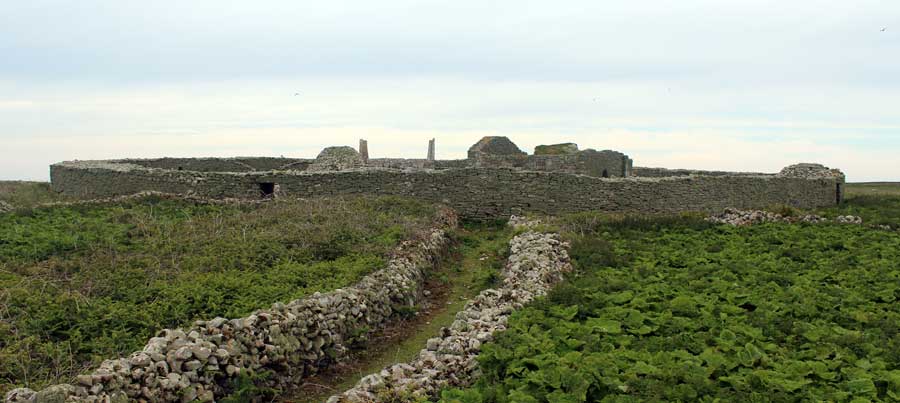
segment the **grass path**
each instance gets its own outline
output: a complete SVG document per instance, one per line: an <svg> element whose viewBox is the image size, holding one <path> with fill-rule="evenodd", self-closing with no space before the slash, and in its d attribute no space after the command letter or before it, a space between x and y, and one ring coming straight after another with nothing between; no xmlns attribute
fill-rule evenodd
<svg viewBox="0 0 900 403"><path fill-rule="evenodd" d="M509 229L487 226L468 226L458 232L459 243L456 248L452 261L448 262L437 272L433 274L427 286L431 293L428 306L415 317L392 324L375 336L364 350L356 351L348 363L308 380L295 391L291 391L276 401L295 403L321 403L331 396L351 388L363 377L395 363L411 361L425 345L428 339L437 336L441 328L451 325L457 312L461 311L469 299L475 296L481 291L494 285L500 270L506 259L508 243L513 231Z"/></svg>

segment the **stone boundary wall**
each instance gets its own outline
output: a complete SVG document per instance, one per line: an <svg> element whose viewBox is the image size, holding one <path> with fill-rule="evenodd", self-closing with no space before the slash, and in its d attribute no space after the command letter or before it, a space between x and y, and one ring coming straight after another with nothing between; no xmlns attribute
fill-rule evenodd
<svg viewBox="0 0 900 403"><path fill-rule="evenodd" d="M271 371L273 375L263 382L270 387L283 387L316 373L320 367L344 356L354 338L372 331L394 316L398 309L415 305L421 298L425 273L436 264L450 246L449 231L457 226L457 218L454 211L444 208L436 215L434 227L399 245L386 267L365 277L354 286L325 293L320 293L285 304L276 303L269 309L257 311L248 317L233 319L217 318L207 321L199 321L187 329L166 329L150 340L142 351L136 352L125 358L104 361L93 373L79 376L75 385L56 385L38 392L27 389L14 389L6 397L6 403L119 402L139 401L150 402L212 401L228 394L228 381L248 372Z"/></svg>
<svg viewBox="0 0 900 403"><path fill-rule="evenodd" d="M717 212L729 207L744 209L758 209L780 204L803 208L814 208L836 205L839 197L840 178L811 178L777 175L688 176L658 178L602 178L558 172L542 172L495 168L473 168L430 170L364 169L316 172L282 171L258 172L203 172L150 169L136 165L100 161L63 162L51 166L52 187L69 196L84 198L100 198L150 191L191 195L209 198L260 198L265 184L277 184L279 194L295 197L311 197L368 194L407 196L444 204L456 209L463 217L474 219L494 219L529 213L552 215L585 211L657 213L671 213L687 211Z"/></svg>
<svg viewBox="0 0 900 403"><path fill-rule="evenodd" d="M109 162L138 165L148 168L154 168L170 170L182 170L204 172L242 172L261 171L284 170L299 166L304 167L315 160L309 159L274 157L265 157L203 158L173 158L167 157L154 159L129 159L113 160Z"/></svg>
<svg viewBox="0 0 900 403"><path fill-rule="evenodd" d="M651 167L633 167L631 171L631 175L638 177L659 178L668 177L691 176L772 176L775 174L770 174L750 172L709 171L685 169L649 168Z"/></svg>
<svg viewBox="0 0 900 403"><path fill-rule="evenodd" d="M414 159L392 158L369 158L366 164L367 167L376 168L380 168L399 169L403 170L408 169L430 169L434 167L434 161L429 161L426 159Z"/></svg>
<svg viewBox="0 0 900 403"><path fill-rule="evenodd" d="M477 357L483 344L492 340L497 332L505 331L510 314L538 297L543 296L557 283L563 279L563 274L572 270L567 251L568 245L560 240L557 234L529 232L514 237L510 242L511 254L503 272L503 283L500 288L483 291L466 305L449 328L443 328L439 337L430 339L414 360L408 363L397 364L364 378L352 389L329 399L327 403L368 403L412 401L425 397L434 398L444 388L469 386L479 375Z"/></svg>
<svg viewBox="0 0 900 403"><path fill-rule="evenodd" d="M545 155L513 155L479 154L472 161L472 166L480 168L516 168L528 171L546 171L585 175L597 177L625 177L630 176L633 163L625 154L609 150L600 151L592 150L584 150L571 154Z"/></svg>
<svg viewBox="0 0 900 403"><path fill-rule="evenodd" d="M110 160L105 162L135 165L147 168L153 168L167 170L178 170L202 172L255 172L292 170L305 171L317 160L313 159L268 157L202 158L176 158L167 157L152 159L128 159ZM402 169L440 169L463 168L471 166L469 160L442 160L430 161L426 159L388 158L372 158L365 160L365 166L373 168Z"/></svg>

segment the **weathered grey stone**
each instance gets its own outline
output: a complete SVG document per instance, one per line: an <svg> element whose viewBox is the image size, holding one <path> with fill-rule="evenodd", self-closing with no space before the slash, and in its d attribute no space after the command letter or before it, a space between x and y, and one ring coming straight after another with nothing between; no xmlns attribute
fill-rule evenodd
<svg viewBox="0 0 900 403"><path fill-rule="evenodd" d="M329 147L324 149L317 157L315 161L308 168L309 171L339 171L343 170L363 167L365 162L360 154L356 150L351 147L343 146L337 147Z"/></svg>
<svg viewBox="0 0 900 403"><path fill-rule="evenodd" d="M75 394L75 387L71 385L54 385L37 392L35 396L35 403L65 403L67 398Z"/></svg>
<svg viewBox="0 0 900 403"><path fill-rule="evenodd" d="M785 167L779 174L779 176L804 178L811 179L837 179L843 182L845 178L843 173L835 169L831 169L820 164L810 163L801 163Z"/></svg>
<svg viewBox="0 0 900 403"><path fill-rule="evenodd" d="M476 159L485 154L492 155L518 155L523 156L527 153L522 152L509 138L500 136L486 136L481 139L468 150L469 159Z"/></svg>
<svg viewBox="0 0 900 403"><path fill-rule="evenodd" d="M369 170L311 173L291 172L248 174L218 172L208 173L177 171L160 172L136 168L124 174L109 169L87 168L78 162L56 164L50 169L55 189L74 196L90 193L90 197L104 197L139 192L146 189L179 193L191 193L212 198L259 199L259 182L283 183L286 196L306 198L310 197L363 194L408 196L448 204L465 217L472 219L493 219L526 213L553 215L584 211L667 213L686 211L718 212L728 207L755 209L781 204L804 208L814 208L836 205L839 181L832 178L810 179L798 177L769 175L713 176L682 176L662 178L646 178L642 177L605 179L559 172L532 172L506 169L478 168L435 170L410 170L374 169Z"/></svg>
<svg viewBox="0 0 900 403"><path fill-rule="evenodd" d="M787 168L779 174L738 173L633 167L633 162L627 155L611 150L597 151L592 149L556 155L527 155L506 137L486 137L473 146L468 160L441 161L426 159L372 159L365 162L362 156L350 147L331 147L324 150L315 161L290 159L188 159L73 161L51 165L51 178L54 189L69 196L100 198L151 192L190 195L207 199L257 199L274 191L280 196L307 197L365 194L409 196L450 205L467 219L494 219L527 212L552 215L583 211L666 213L686 211L720 211L725 207L758 208L779 204L805 208L825 207L840 202L843 174L816 164L801 164ZM252 170L232 169L236 164ZM282 164L279 168L267 171L261 170Z"/></svg>
<svg viewBox="0 0 900 403"><path fill-rule="evenodd" d="M10 403L34 403L36 397L36 393L34 390L27 388L18 388L10 391L6 394L5 398L5 402Z"/></svg>
<svg viewBox="0 0 900 403"><path fill-rule="evenodd" d="M540 145L535 147L534 155L559 155L576 154L579 150L577 144L573 143L560 143L562 144L546 145Z"/></svg>
<svg viewBox="0 0 900 403"><path fill-rule="evenodd" d="M454 323L463 322L468 325L441 329L441 337L429 339L426 346L412 362L393 365L376 374L364 377L354 388L328 399L328 403L379 403L379 396L396 396L395 401L417 401L423 398L434 398L441 389L449 387L464 387L470 384L478 373L477 356L484 341L490 340L492 334L505 329L507 320L512 311L535 298L546 294L553 285L562 280L563 273L571 270L565 243L561 242L557 235L527 232L514 238L510 243L511 254L503 273L503 284L500 290L486 290L469 302ZM521 221L525 227L534 226L526 221ZM504 300L498 300L498 296L509 296Z"/></svg>
<svg viewBox="0 0 900 403"><path fill-rule="evenodd" d="M359 151L360 157L365 165L368 163L369 159L368 145L367 140L361 139L359 141Z"/></svg>
<svg viewBox="0 0 900 403"><path fill-rule="evenodd" d="M95 371L78 377L78 387L67 385L52 387L36 393L22 390L8 396L7 402L31 402L31 397L52 401L63 392L69 393L69 402L119 401L139 398L155 402L214 401L217 393L225 393L223 380L247 372L273 371L273 376L264 381L266 386L284 388L319 370L323 356L341 360L349 349L345 342L358 329L366 327L376 328L396 314L392 308L396 300L416 303L424 284L426 271L436 263L449 246L448 230L456 226L457 218L452 210L442 208L434 218L434 226L397 247L386 267L367 276L354 286L323 293L316 293L311 297L273 306L272 310L260 310L244 318L198 321L189 329L165 329L149 340L142 351L131 354L128 359L105 360ZM351 315L351 307L356 309L359 315ZM288 363L292 370L283 371Z"/></svg>

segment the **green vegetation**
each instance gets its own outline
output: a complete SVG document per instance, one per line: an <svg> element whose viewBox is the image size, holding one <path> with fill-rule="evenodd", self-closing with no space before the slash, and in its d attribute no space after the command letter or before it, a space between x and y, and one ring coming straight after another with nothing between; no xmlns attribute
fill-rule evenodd
<svg viewBox="0 0 900 403"><path fill-rule="evenodd" d="M62 201L62 197L58 195L50 189L50 184L45 182L4 181L0 181L0 201L5 202L17 208L30 208L43 203Z"/></svg>
<svg viewBox="0 0 900 403"><path fill-rule="evenodd" d="M385 346L366 344L357 346L363 362L357 363L353 372L337 379L329 378L330 383L318 393L295 393L280 400L296 403L320 403L336 392L352 388L363 376L376 372L394 363L411 361L418 354L429 338L436 337L442 327L449 326L468 301L484 289L494 287L499 280L499 275L508 254L508 244L514 231L503 223L464 223L462 228L455 233L456 241L453 253L437 272L430 274L436 278L440 288L446 288L446 295L441 296L441 305L432 307L427 321L416 321L415 328L406 332L408 336L400 340L391 340L391 344ZM434 292L444 294L442 289Z"/></svg>
<svg viewBox="0 0 900 403"><path fill-rule="evenodd" d="M749 227L715 226L691 216L660 218L610 218L589 213L562 218L559 224L573 243L571 253L579 273L545 298L512 316L509 330L484 347L480 360L484 375L472 389L444 391L442 403L697 401L703 402L900 401L900 236L896 231L875 230L863 226L767 224ZM896 200L859 197L837 210L868 212L885 220L898 215Z"/></svg>
<svg viewBox="0 0 900 403"><path fill-rule="evenodd" d="M850 215L862 217L865 224L870 225L885 225L895 228L900 228L900 183L860 183L858 184L847 184L845 202L838 206L820 210L815 212L826 217L833 218L840 215Z"/></svg>
<svg viewBox="0 0 900 403"><path fill-rule="evenodd" d="M900 196L900 182L872 182L868 183L849 183L845 185L846 196L851 199L858 196Z"/></svg>
<svg viewBox="0 0 900 403"><path fill-rule="evenodd" d="M190 324L193 320L218 316L239 317L278 301L285 302L311 293L344 286L383 266L389 250L415 230L429 225L435 211L432 206L396 198L370 198L291 201L278 201L256 205L210 205L151 197L117 204L62 206L19 210L0 217L0 393L16 384L35 387L66 380L99 361L136 351L159 329Z"/></svg>

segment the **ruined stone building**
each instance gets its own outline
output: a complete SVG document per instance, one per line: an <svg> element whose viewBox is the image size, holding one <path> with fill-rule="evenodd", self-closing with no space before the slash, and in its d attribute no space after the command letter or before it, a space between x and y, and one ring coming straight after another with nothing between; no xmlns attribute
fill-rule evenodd
<svg viewBox="0 0 900 403"><path fill-rule="evenodd" d="M507 137L485 137L470 148L466 160L441 160L435 158L435 140L430 140L426 159L369 158L367 141L360 141L359 150L349 147L328 147L314 159L252 157L242 158L174 158L63 162L50 166L53 189L68 195L85 198L109 197L147 191L183 194L214 198L256 198L283 195L302 197L353 195L396 195L413 197L450 205L467 218L484 219L527 213L556 214L585 211L664 213L684 211L713 211L728 207L758 208L781 204L810 208L832 205L841 201L842 172L814 164L795 165L777 173L742 173L634 167L630 157L620 152L608 150L580 149L573 143L537 146L533 154L526 153Z"/></svg>

